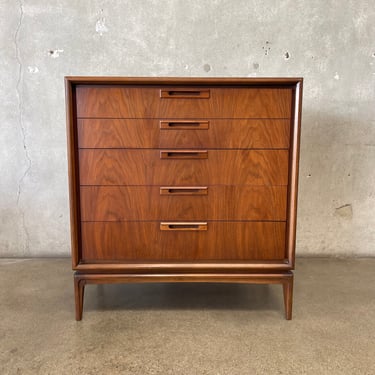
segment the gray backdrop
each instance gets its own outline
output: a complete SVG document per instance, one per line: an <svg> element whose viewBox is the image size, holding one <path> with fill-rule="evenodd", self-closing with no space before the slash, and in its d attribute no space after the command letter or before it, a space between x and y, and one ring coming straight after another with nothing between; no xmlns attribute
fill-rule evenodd
<svg viewBox="0 0 375 375"><path fill-rule="evenodd" d="M305 77L302 130L297 255L375 255L375 101L375 8L372 0L267 0L129 0L125 1L65 0L0 0L1 31L0 52L0 256L49 256L68 255L70 250L64 90L64 75L76 75L246 77L281 76L301 76Z"/></svg>

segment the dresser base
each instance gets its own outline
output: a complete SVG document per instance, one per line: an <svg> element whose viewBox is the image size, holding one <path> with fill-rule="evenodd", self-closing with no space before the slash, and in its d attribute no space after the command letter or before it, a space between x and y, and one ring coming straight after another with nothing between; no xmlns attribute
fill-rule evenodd
<svg viewBox="0 0 375 375"><path fill-rule="evenodd" d="M76 320L78 321L82 319L84 295L84 289L86 284L103 284L126 283L139 283L162 282L201 282L224 283L238 283L261 284L282 284L283 288L285 315L287 320L291 320L292 316L293 280L293 273L290 271L280 273L264 274L224 274L216 273L194 274L190 273L176 274L99 274L75 272L74 277L75 303Z"/></svg>

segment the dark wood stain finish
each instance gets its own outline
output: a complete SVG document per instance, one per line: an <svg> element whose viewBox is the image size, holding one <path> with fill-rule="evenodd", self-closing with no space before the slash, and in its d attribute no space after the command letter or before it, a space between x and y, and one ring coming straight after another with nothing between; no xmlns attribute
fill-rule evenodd
<svg viewBox="0 0 375 375"><path fill-rule="evenodd" d="M81 221L111 221L180 220L192 220L196 221L213 220L251 220L286 221L286 202L287 190L286 186L244 186L215 185L199 190L187 187L175 187L161 188L157 186L81 186L80 194L81 198Z"/></svg>
<svg viewBox="0 0 375 375"><path fill-rule="evenodd" d="M189 152L185 155L180 151L169 150L107 149L81 149L79 153L80 173L80 179L81 185L198 185L206 184L243 185L288 185L288 150L209 150L205 152L199 151L199 153Z"/></svg>
<svg viewBox="0 0 375 375"><path fill-rule="evenodd" d="M280 88L210 88L210 97L199 97L177 96L167 99L160 96L160 88L156 87L100 86L77 86L77 117L82 118L171 118L180 119L205 118L291 118L291 90ZM187 90L182 86L177 86L176 90Z"/></svg>
<svg viewBox="0 0 375 375"><path fill-rule="evenodd" d="M160 231L161 222L145 221L128 221L119 223L115 222L82 222L82 259L86 262L91 262L99 260L110 261L152 261L156 262L167 261L195 261L210 260L214 261L239 260L280 260L285 258L285 222L246 222L217 221L207 222L207 230L186 230L178 228L179 221L174 222L176 231ZM197 221L183 222L192 226L197 223ZM152 242L152 250L149 249Z"/></svg>
<svg viewBox="0 0 375 375"><path fill-rule="evenodd" d="M71 213L72 260L75 273L74 281L77 321L82 318L84 288L86 284L129 282L212 282L277 283L283 286L286 319L291 319L296 225L298 170L302 90L302 78L264 78L260 79L224 78L130 78L108 77L66 77L67 124Z"/></svg>
<svg viewBox="0 0 375 375"><path fill-rule="evenodd" d="M176 120L140 119L78 119L79 148L86 148L181 148L230 149L288 149L290 138L290 119L237 119L233 120L211 119L207 121L196 119L189 122Z"/></svg>

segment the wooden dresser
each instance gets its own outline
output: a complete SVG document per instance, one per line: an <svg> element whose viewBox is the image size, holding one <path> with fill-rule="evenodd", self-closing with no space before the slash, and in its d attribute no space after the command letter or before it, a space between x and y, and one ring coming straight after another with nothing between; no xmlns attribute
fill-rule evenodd
<svg viewBox="0 0 375 375"><path fill-rule="evenodd" d="M302 86L302 78L243 79L239 78L127 78L103 77L66 77L67 119L70 189L72 256L77 321L82 318L84 288L86 284L138 282L210 282L282 284L283 288L286 318L291 320L296 221L299 144Z"/></svg>

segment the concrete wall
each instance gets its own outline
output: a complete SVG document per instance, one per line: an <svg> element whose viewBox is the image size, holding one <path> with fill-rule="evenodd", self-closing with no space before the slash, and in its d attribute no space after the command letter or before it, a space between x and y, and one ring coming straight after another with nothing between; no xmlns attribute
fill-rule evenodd
<svg viewBox="0 0 375 375"><path fill-rule="evenodd" d="M241 77L284 76L303 76L305 81L300 177L299 216L297 254L375 255L375 9L371 0L280 0L129 0L125 1L27 0L0 0L1 29L0 50L0 256L23 256L68 255L70 251L64 91L63 76L68 75L172 76L236 76Z"/></svg>

